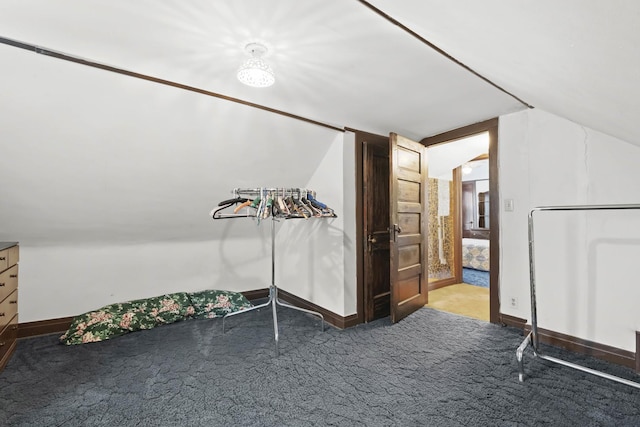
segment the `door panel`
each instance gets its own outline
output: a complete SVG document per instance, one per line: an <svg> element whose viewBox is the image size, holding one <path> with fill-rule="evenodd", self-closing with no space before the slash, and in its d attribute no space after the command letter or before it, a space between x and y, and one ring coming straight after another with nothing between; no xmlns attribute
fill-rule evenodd
<svg viewBox="0 0 640 427"><path fill-rule="evenodd" d="M427 201L426 192L426 152L425 147L416 142L393 133L389 136L391 146L389 163L390 167L389 181L390 191L389 213L392 230L390 242L391 318L392 322L396 322L427 304L427 293L426 218Z"/></svg>
<svg viewBox="0 0 640 427"><path fill-rule="evenodd" d="M420 203L420 193L421 187L418 183L402 180L398 180L398 193L399 200L403 200L405 202L416 203Z"/></svg>
<svg viewBox="0 0 640 427"><path fill-rule="evenodd" d="M364 192L363 190L365 225L364 229L365 249L364 262L365 278L364 294L365 304L365 322L388 316L390 312L390 274L389 267L390 263L389 226L389 145L387 139L383 143L365 141L363 148L364 165L363 176Z"/></svg>
<svg viewBox="0 0 640 427"><path fill-rule="evenodd" d="M420 216L418 213L407 212L403 213L398 213L398 219L400 228L409 234L418 234L421 232L420 223Z"/></svg>
<svg viewBox="0 0 640 427"><path fill-rule="evenodd" d="M418 277L414 276L406 280L401 280L399 283L399 289L400 299L404 301L409 300L414 297L419 293L420 281Z"/></svg>
<svg viewBox="0 0 640 427"><path fill-rule="evenodd" d="M408 245L399 249L399 257L398 268L401 270L420 264L420 245Z"/></svg>

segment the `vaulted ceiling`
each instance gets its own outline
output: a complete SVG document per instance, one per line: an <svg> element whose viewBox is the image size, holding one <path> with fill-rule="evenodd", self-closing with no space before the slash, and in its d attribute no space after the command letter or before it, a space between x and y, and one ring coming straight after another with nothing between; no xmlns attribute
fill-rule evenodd
<svg viewBox="0 0 640 427"><path fill-rule="evenodd" d="M640 145L640 130L636 124L640 111L640 33L636 24L640 19L640 2L633 0L573 0L555 1L465 0L447 1L425 0L371 0L367 3L355 0L191 0L65 0L0 0L0 37L22 43L246 101L336 126L354 128L382 134L395 131L410 137L420 138L532 106ZM271 48L267 58L276 72L276 85L258 90L241 85L235 78L237 68L246 57L243 46L251 40L263 40ZM452 59L433 49L426 41L445 51ZM18 48L4 46L0 52ZM0 54L0 63L8 59Z"/></svg>

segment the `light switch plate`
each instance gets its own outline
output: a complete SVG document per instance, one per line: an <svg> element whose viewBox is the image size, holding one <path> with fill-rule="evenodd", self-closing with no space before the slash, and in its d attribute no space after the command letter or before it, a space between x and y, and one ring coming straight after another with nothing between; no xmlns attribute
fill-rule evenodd
<svg viewBox="0 0 640 427"><path fill-rule="evenodd" d="M510 212L514 211L514 200L512 199L505 199L504 203L504 207L505 211Z"/></svg>

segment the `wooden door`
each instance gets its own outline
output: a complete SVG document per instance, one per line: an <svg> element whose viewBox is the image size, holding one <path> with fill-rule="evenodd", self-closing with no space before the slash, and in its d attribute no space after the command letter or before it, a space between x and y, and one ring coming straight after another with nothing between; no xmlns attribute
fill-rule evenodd
<svg viewBox="0 0 640 427"><path fill-rule="evenodd" d="M474 199L475 197L475 181L462 182L461 189L462 187L462 237L469 238L467 237L472 237L472 229L476 228L475 220L476 216Z"/></svg>
<svg viewBox="0 0 640 427"><path fill-rule="evenodd" d="M364 247L365 305L364 310L366 322L388 316L390 312L390 293L389 214L389 142L387 138L383 140L373 141L366 141L363 146L363 162L364 234Z"/></svg>
<svg viewBox="0 0 640 427"><path fill-rule="evenodd" d="M428 295L427 252L427 205L426 182L427 173L426 150L423 145L391 132L390 137L390 211L391 236L390 243L391 321L396 322L424 306L427 302Z"/></svg>

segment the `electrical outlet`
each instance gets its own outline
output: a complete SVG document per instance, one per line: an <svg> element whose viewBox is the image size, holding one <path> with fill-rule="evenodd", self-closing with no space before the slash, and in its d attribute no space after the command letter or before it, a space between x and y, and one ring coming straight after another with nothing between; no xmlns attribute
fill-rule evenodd
<svg viewBox="0 0 640 427"><path fill-rule="evenodd" d="M515 297L510 297L509 299L510 307L513 308L517 308L518 306L518 299Z"/></svg>

